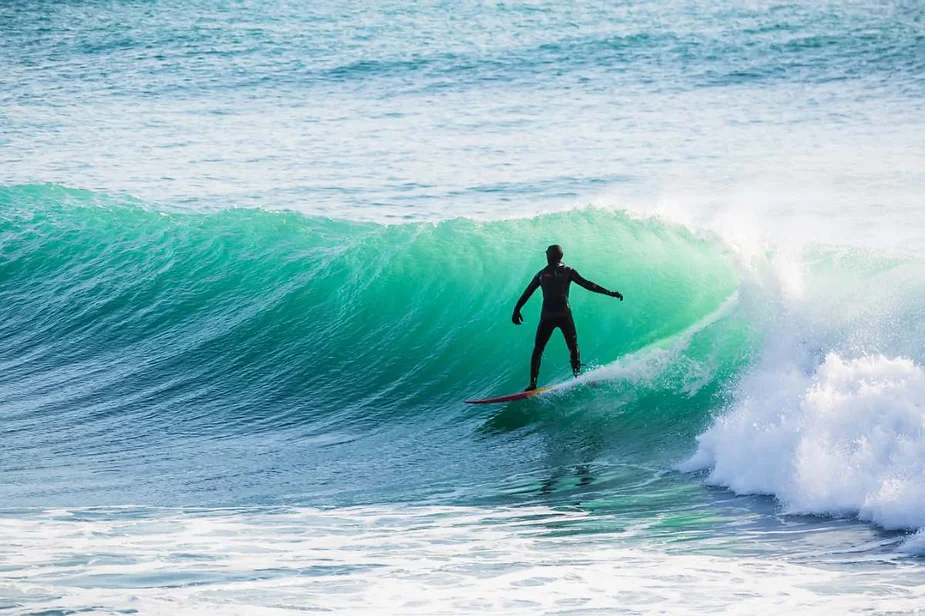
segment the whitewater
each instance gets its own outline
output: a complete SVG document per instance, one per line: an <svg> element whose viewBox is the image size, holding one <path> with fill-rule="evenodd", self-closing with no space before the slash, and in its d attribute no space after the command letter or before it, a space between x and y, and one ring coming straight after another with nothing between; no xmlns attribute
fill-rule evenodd
<svg viewBox="0 0 925 616"><path fill-rule="evenodd" d="M638 614L921 613L925 592L925 195L925 11L913 2L731 2L443 3L153 2L0 4L0 317L0 611L12 614L291 614L309 611L391 614ZM548 396L496 407L468 407L463 401L524 388L539 302L528 303L523 327L510 324L511 309L552 242L564 245L566 261L591 280L624 293L624 303L572 289L585 373ZM566 346L556 333L544 354L543 383L570 378Z"/></svg>

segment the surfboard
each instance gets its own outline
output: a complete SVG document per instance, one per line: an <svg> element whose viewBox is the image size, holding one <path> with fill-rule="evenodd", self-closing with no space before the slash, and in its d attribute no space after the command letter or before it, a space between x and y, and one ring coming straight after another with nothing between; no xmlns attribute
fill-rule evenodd
<svg viewBox="0 0 925 616"><path fill-rule="evenodd" d="M605 379L591 379L584 377L574 380L570 379L562 382L552 384L529 391L524 391L513 394L497 397L475 400L467 400L463 403L470 404L494 404L510 402L520 400L537 396L541 394L556 390L562 390L569 387L576 386L588 386L595 387L605 382Z"/></svg>
<svg viewBox="0 0 925 616"><path fill-rule="evenodd" d="M475 400L471 400L463 401L467 404L493 404L510 402L533 397L549 390L553 389L556 385L550 385L528 391L524 391L513 394L497 397Z"/></svg>

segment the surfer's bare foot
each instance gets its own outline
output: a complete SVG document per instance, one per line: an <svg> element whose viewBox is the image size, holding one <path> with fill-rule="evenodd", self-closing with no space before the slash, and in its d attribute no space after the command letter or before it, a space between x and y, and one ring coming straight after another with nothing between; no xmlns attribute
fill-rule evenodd
<svg viewBox="0 0 925 616"><path fill-rule="evenodd" d="M524 390L527 391L532 391L536 389L537 389L537 387L536 383L532 383Z"/></svg>

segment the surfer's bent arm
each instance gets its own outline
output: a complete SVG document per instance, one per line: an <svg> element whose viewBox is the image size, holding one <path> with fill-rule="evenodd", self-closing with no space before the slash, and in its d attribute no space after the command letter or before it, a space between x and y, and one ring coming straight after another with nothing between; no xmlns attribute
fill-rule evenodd
<svg viewBox="0 0 925 616"><path fill-rule="evenodd" d="M516 325L522 323L523 319L520 313L522 308L540 285L539 276L535 276L528 285L519 299L514 309L512 320Z"/></svg>
<svg viewBox="0 0 925 616"><path fill-rule="evenodd" d="M571 278L573 282L586 289L593 292L614 297L618 297L622 300L622 295L616 291L610 291L599 285L584 278L575 270L571 270Z"/></svg>

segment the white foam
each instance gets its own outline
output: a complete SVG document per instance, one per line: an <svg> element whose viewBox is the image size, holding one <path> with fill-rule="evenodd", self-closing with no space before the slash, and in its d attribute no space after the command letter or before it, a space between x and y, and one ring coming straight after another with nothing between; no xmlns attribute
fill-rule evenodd
<svg viewBox="0 0 925 616"><path fill-rule="evenodd" d="M924 529L925 519L925 355L920 350L923 265L916 257L903 256L903 246L922 229L910 224L908 236L884 243L859 230L870 221L831 220L827 225L805 224L796 209L792 217L785 200L776 206L780 193L756 191L737 195L733 203L718 203L711 207L689 207L696 197L664 198L658 205L640 213L686 225L693 231L721 239L735 259L740 274L739 309L765 341L754 354L755 361L732 390L730 404L699 439L696 453L678 467L686 471L709 470L709 481L741 493L762 493L777 496L787 512L855 516L890 529ZM925 551L921 536L907 542L908 551ZM778 205L786 216L776 221L770 212ZM750 207L755 199L768 207Z"/></svg>
<svg viewBox="0 0 925 616"><path fill-rule="evenodd" d="M911 360L878 355L847 359L830 352L814 373L796 361L778 363L768 359L742 382L736 407L700 436L697 453L682 466L682 470L710 469L710 480L741 493L765 493L777 496L789 512L838 515L853 514L887 528L925 528L925 371Z"/></svg>
<svg viewBox="0 0 925 616"><path fill-rule="evenodd" d="M872 575L869 569L846 566L824 569L792 563L780 558L737 557L695 552L690 546L672 551L645 544L633 533L546 535L565 521L590 515L543 508L436 508L368 507L333 510L127 511L94 512L89 516L32 515L0 518L1 560L0 593L18 615L45 610L107 612L134 610L143 615L278 615L322 611L343 614L645 614L771 614L852 613L915 610L925 599L920 567L883 563L890 575Z"/></svg>

